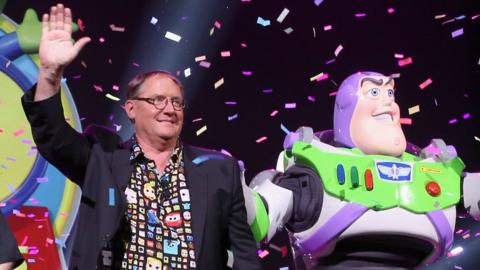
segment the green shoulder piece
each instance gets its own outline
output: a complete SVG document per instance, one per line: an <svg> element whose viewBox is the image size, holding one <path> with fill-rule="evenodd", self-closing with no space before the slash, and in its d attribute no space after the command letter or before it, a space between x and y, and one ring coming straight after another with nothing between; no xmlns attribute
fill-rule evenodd
<svg viewBox="0 0 480 270"><path fill-rule="evenodd" d="M313 168L321 177L325 190L329 194L342 200L361 204L375 210L382 210L396 207L400 207L416 213L424 213L435 210L448 208L458 203L460 199L460 176L464 166L459 157L445 163L421 161L418 157L405 152L400 158L380 155L366 155L357 149L343 149L337 152L326 152L312 145L297 141L293 146L292 153L295 163Z"/></svg>
<svg viewBox="0 0 480 270"><path fill-rule="evenodd" d="M255 219L251 225L250 225L255 241L259 242L263 240L266 236L268 232L269 225L269 221L268 214L263 202L258 193L255 192L255 199L257 208L256 209L256 214Z"/></svg>

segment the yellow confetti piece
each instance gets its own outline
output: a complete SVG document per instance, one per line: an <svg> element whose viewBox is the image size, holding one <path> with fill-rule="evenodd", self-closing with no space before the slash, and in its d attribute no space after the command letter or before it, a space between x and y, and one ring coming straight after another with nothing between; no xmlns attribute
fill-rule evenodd
<svg viewBox="0 0 480 270"><path fill-rule="evenodd" d="M28 254L28 251L29 247L27 246L20 246L18 247L21 254Z"/></svg>
<svg viewBox="0 0 480 270"><path fill-rule="evenodd" d="M416 113L420 111L420 106L418 105L411 107L408 109L409 115L415 114Z"/></svg>
<svg viewBox="0 0 480 270"><path fill-rule="evenodd" d="M223 85L224 83L224 79L223 77L220 79L216 82L215 81L214 88L215 89L216 89Z"/></svg>
<svg viewBox="0 0 480 270"><path fill-rule="evenodd" d="M322 73L320 73L310 78L310 81L315 81L320 77L324 75L323 71Z"/></svg>
<svg viewBox="0 0 480 270"><path fill-rule="evenodd" d="M214 33L214 29L216 28L212 27L210 30L209 34L211 37Z"/></svg>
<svg viewBox="0 0 480 270"><path fill-rule="evenodd" d="M196 57L195 58L195 62L200 62L206 60L206 56L204 55Z"/></svg>
<svg viewBox="0 0 480 270"><path fill-rule="evenodd" d="M196 136L198 136L205 132L207 130L207 126L205 124L203 127L196 131Z"/></svg>
<svg viewBox="0 0 480 270"><path fill-rule="evenodd" d="M474 136L474 139L480 142L480 138L476 136Z"/></svg>
<svg viewBox="0 0 480 270"><path fill-rule="evenodd" d="M108 92L105 96L110 99L114 101L120 101L120 98L117 97L112 95L109 93Z"/></svg>

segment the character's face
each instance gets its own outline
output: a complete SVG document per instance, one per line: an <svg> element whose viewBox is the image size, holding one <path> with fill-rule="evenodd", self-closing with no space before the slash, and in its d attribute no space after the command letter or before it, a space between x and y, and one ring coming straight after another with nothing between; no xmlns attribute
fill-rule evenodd
<svg viewBox="0 0 480 270"><path fill-rule="evenodd" d="M158 259L156 258L148 257L147 259L146 270L161 270L162 266L162 262Z"/></svg>
<svg viewBox="0 0 480 270"><path fill-rule="evenodd" d="M135 191L127 187L125 191L125 194L127 198L127 202L130 204L133 204L137 203L137 195Z"/></svg>
<svg viewBox="0 0 480 270"><path fill-rule="evenodd" d="M112 266L112 252L108 250L102 250L102 261L104 266Z"/></svg>
<svg viewBox="0 0 480 270"><path fill-rule="evenodd" d="M182 219L180 213L181 212L174 212L167 214L165 217L165 222L167 226L174 227L180 227L182 223Z"/></svg>
<svg viewBox="0 0 480 270"><path fill-rule="evenodd" d="M190 199L189 190L187 189L182 189L178 192L180 192L180 196L182 201L186 202L190 201Z"/></svg>
<svg viewBox="0 0 480 270"><path fill-rule="evenodd" d="M178 100L183 101L181 90L177 84L169 77L157 75L149 78L144 82L140 89L137 97L144 98L153 98L161 96L166 97L168 102L165 108L161 109L157 109L154 105L142 100L128 100L125 104L125 109L129 118L134 122L135 130L138 137L161 138L168 141L175 140L179 137L183 125L184 115L183 110L174 110L171 100Z"/></svg>
<svg viewBox="0 0 480 270"><path fill-rule="evenodd" d="M361 78L358 93L358 100L350 122L350 135L353 142L360 150L366 154L377 154L395 156L399 156L405 151L406 145L406 140L400 125L400 116L399 107L395 100L394 80L388 77L376 76Z"/></svg>
<svg viewBox="0 0 480 270"><path fill-rule="evenodd" d="M155 194L154 190L150 184L149 183L145 183L144 186L143 192L145 197L151 200L154 200L155 198Z"/></svg>

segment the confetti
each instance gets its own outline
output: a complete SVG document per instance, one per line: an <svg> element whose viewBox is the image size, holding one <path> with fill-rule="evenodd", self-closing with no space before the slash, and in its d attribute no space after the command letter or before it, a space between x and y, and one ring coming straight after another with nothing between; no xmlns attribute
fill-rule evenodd
<svg viewBox="0 0 480 270"><path fill-rule="evenodd" d="M398 65L401 66L403 66L411 64L413 61L411 57L407 57L409 58L402 59L398 61Z"/></svg>
<svg viewBox="0 0 480 270"><path fill-rule="evenodd" d="M463 28L459 28L461 29L456 30L451 33L452 38L455 38L461 35L463 35L464 31Z"/></svg>
<svg viewBox="0 0 480 270"><path fill-rule="evenodd" d="M216 89L223 85L224 83L224 79L223 77L220 79L216 82L215 81L214 88L215 89Z"/></svg>
<svg viewBox="0 0 480 270"><path fill-rule="evenodd" d="M223 51L219 54L221 54L221 57L230 57L231 55L230 51Z"/></svg>
<svg viewBox="0 0 480 270"><path fill-rule="evenodd" d="M257 24L259 24L265 27L270 25L270 20L266 20L261 17L258 17L257 20Z"/></svg>
<svg viewBox="0 0 480 270"><path fill-rule="evenodd" d="M283 10L277 18L277 22L282 23L287 15L288 15L289 11L287 8L284 8Z"/></svg>
<svg viewBox="0 0 480 270"><path fill-rule="evenodd" d="M341 45L342 44L338 45L334 53L334 54L337 58L339 54L343 49L343 46Z"/></svg>
<svg viewBox="0 0 480 270"><path fill-rule="evenodd" d="M434 19L441 19L446 17L446 14L442 14L440 15L436 15L435 14Z"/></svg>
<svg viewBox="0 0 480 270"><path fill-rule="evenodd" d="M251 76L252 74L252 72L250 71L242 71L242 74L246 76Z"/></svg>
<svg viewBox="0 0 480 270"><path fill-rule="evenodd" d="M96 84L93 85L95 90L98 92L103 92L102 86L100 85L94 85Z"/></svg>
<svg viewBox="0 0 480 270"><path fill-rule="evenodd" d="M284 32L287 34L289 34L293 32L293 28L289 27L285 29L284 28Z"/></svg>
<svg viewBox="0 0 480 270"><path fill-rule="evenodd" d="M104 43L105 42L105 38L104 37L100 37L99 40L100 43Z"/></svg>
<svg viewBox="0 0 480 270"><path fill-rule="evenodd" d="M283 132L288 135L289 133L290 135L290 131L282 124L280 124L280 127Z"/></svg>
<svg viewBox="0 0 480 270"><path fill-rule="evenodd" d="M400 118L399 122L401 123L399 124L408 125L412 125L412 121L413 122L411 118Z"/></svg>
<svg viewBox="0 0 480 270"><path fill-rule="evenodd" d="M33 142L31 140L27 139L22 139L22 143L25 144L32 144Z"/></svg>
<svg viewBox="0 0 480 270"><path fill-rule="evenodd" d="M205 124L203 127L196 131L196 136L198 136L205 132L207 130L207 126Z"/></svg>
<svg viewBox="0 0 480 270"><path fill-rule="evenodd" d="M211 66L211 63L207 61L201 61L199 64L201 67L208 68Z"/></svg>
<svg viewBox="0 0 480 270"><path fill-rule="evenodd" d="M237 102L235 101L226 101L225 104L228 105L237 105Z"/></svg>
<svg viewBox="0 0 480 270"><path fill-rule="evenodd" d="M221 27L221 23L217 21L215 21L214 24L215 28L220 29Z"/></svg>
<svg viewBox="0 0 480 270"><path fill-rule="evenodd" d="M449 258L457 256L463 252L463 248L459 246L460 247L456 247L451 250L447 253L447 257L449 257Z"/></svg>
<svg viewBox="0 0 480 270"><path fill-rule="evenodd" d="M114 26L116 25L114 24L110 24L110 27L112 31L117 32L125 32L125 27Z"/></svg>
<svg viewBox="0 0 480 270"><path fill-rule="evenodd" d="M319 81L325 80L329 78L329 75L326 73L317 78L316 79L317 83Z"/></svg>
<svg viewBox="0 0 480 270"><path fill-rule="evenodd" d="M326 31L332 30L332 25L327 25L326 26L325 25L323 29L325 30L323 31Z"/></svg>
<svg viewBox="0 0 480 270"><path fill-rule="evenodd" d="M367 15L366 13L357 13L356 12L355 17L359 18L364 17L368 16Z"/></svg>
<svg viewBox="0 0 480 270"><path fill-rule="evenodd" d="M108 92L105 96L110 99L114 101L120 101L120 98L117 97L112 95L109 93Z"/></svg>
<svg viewBox="0 0 480 270"><path fill-rule="evenodd" d="M264 258L269 255L269 251L267 250L258 250L257 252L259 257L263 259Z"/></svg>
<svg viewBox="0 0 480 270"><path fill-rule="evenodd" d="M324 75L323 71L322 73L320 73L312 77L310 77L310 81L313 81L318 80L316 79Z"/></svg>
<svg viewBox="0 0 480 270"><path fill-rule="evenodd" d="M165 38L169 39L173 41L178 42L181 40L181 36L178 35L174 33L167 31L165 34Z"/></svg>
<svg viewBox="0 0 480 270"><path fill-rule="evenodd" d="M231 116L228 116L228 121L231 121L238 118L238 114L235 114Z"/></svg>
<svg viewBox="0 0 480 270"><path fill-rule="evenodd" d="M409 115L415 114L416 113L420 111L420 106L418 105L411 107L408 109Z"/></svg>
<svg viewBox="0 0 480 270"><path fill-rule="evenodd" d="M158 22L158 19L154 17L151 17L150 22L153 26L154 25Z"/></svg>
<svg viewBox="0 0 480 270"><path fill-rule="evenodd" d="M458 120L454 118L454 119L449 120L449 124L454 124L458 122Z"/></svg>
<svg viewBox="0 0 480 270"><path fill-rule="evenodd" d="M472 116L468 113L466 113L463 115L463 119L467 119L471 117Z"/></svg>
<svg viewBox="0 0 480 270"><path fill-rule="evenodd" d="M206 60L206 56L204 55L196 57L195 58L195 62L198 62Z"/></svg>
<svg viewBox="0 0 480 270"><path fill-rule="evenodd" d="M315 102L315 97L311 96L308 96L307 99L312 102Z"/></svg>
<svg viewBox="0 0 480 270"><path fill-rule="evenodd" d="M422 90L432 83L433 81L429 78L423 82L419 85L419 88Z"/></svg>
<svg viewBox="0 0 480 270"><path fill-rule="evenodd" d="M396 53L395 52L394 57L398 59L402 59L405 57L403 56L405 55Z"/></svg>
<svg viewBox="0 0 480 270"><path fill-rule="evenodd" d="M269 94L273 92L273 89L265 89L261 91L264 92L262 93Z"/></svg>
<svg viewBox="0 0 480 270"><path fill-rule="evenodd" d="M184 70L184 75L185 77L189 77L191 74L191 70L192 69L188 68Z"/></svg>
<svg viewBox="0 0 480 270"><path fill-rule="evenodd" d="M113 85L112 88L112 90L117 91L119 91L119 86L117 85Z"/></svg>
<svg viewBox="0 0 480 270"><path fill-rule="evenodd" d="M276 110L272 111L273 112L269 115L273 117L277 115L278 114L278 110Z"/></svg>
<svg viewBox="0 0 480 270"><path fill-rule="evenodd" d="M395 9L390 7L390 8L387 9L387 11L390 15L391 14L395 12Z"/></svg>
<svg viewBox="0 0 480 270"><path fill-rule="evenodd" d="M12 134L17 137L18 136L22 135L26 132L24 131L26 130L20 129L16 131Z"/></svg>
<svg viewBox="0 0 480 270"><path fill-rule="evenodd" d="M39 183L44 183L48 182L48 178L46 177L39 177L35 180Z"/></svg>
<svg viewBox="0 0 480 270"><path fill-rule="evenodd" d="M266 138L268 137L264 136L256 140L256 143L260 143L268 139Z"/></svg>
<svg viewBox="0 0 480 270"><path fill-rule="evenodd" d="M314 0L314 4L317 6L318 6L325 0Z"/></svg>
<svg viewBox="0 0 480 270"><path fill-rule="evenodd" d="M296 103L285 103L285 109L292 109L296 108Z"/></svg>

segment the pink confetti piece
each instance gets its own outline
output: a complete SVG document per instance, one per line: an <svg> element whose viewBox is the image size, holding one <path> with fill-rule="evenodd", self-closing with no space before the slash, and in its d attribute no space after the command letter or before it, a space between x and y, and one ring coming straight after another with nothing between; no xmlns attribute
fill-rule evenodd
<svg viewBox="0 0 480 270"><path fill-rule="evenodd" d="M50 238L46 238L46 243L51 244L55 243L54 242L54 240Z"/></svg>
<svg viewBox="0 0 480 270"><path fill-rule="evenodd" d="M463 119L468 119L472 116L468 113L465 113L463 116Z"/></svg>
<svg viewBox="0 0 480 270"><path fill-rule="evenodd" d="M402 59L405 57L403 56L405 55L396 53L395 52L394 57L398 59Z"/></svg>
<svg viewBox="0 0 480 270"><path fill-rule="evenodd" d="M25 132L25 130L21 129L19 129L12 134L17 137L18 136L23 135Z"/></svg>
<svg viewBox="0 0 480 270"><path fill-rule="evenodd" d="M94 83L93 87L94 86L95 91L99 92L103 92L102 86L100 85L95 85Z"/></svg>
<svg viewBox="0 0 480 270"><path fill-rule="evenodd" d="M230 57L231 55L230 51L222 51L221 53L221 57Z"/></svg>
<svg viewBox="0 0 480 270"><path fill-rule="evenodd" d="M323 31L326 31L332 30L332 25L327 25L326 26L325 25L323 29L325 30Z"/></svg>
<svg viewBox="0 0 480 270"><path fill-rule="evenodd" d="M207 68L209 68L211 65L211 63L207 61L201 61L199 65L202 67Z"/></svg>
<svg viewBox="0 0 480 270"><path fill-rule="evenodd" d="M308 96L308 100L312 102L315 102L315 97L311 96Z"/></svg>
<svg viewBox="0 0 480 270"><path fill-rule="evenodd" d="M247 44L245 43L241 43L240 45L242 46L240 47L247 48Z"/></svg>
<svg viewBox="0 0 480 270"><path fill-rule="evenodd" d="M105 42L105 38L104 37L100 37L99 40L99 42L104 43Z"/></svg>
<svg viewBox="0 0 480 270"><path fill-rule="evenodd" d="M259 257L263 259L264 258L269 255L269 251L267 250L258 250L257 252Z"/></svg>
<svg viewBox="0 0 480 270"><path fill-rule="evenodd" d="M434 19L441 19L446 17L446 14L438 14L440 15L436 15L435 14Z"/></svg>
<svg viewBox="0 0 480 270"><path fill-rule="evenodd" d="M364 17L368 16L367 15L366 13L357 13L356 12L355 17L359 18Z"/></svg>
<svg viewBox="0 0 480 270"><path fill-rule="evenodd" d="M256 142L257 144L262 142L268 139L266 138L268 137L264 136L256 140Z"/></svg>
<svg viewBox="0 0 480 270"><path fill-rule="evenodd" d="M136 67L140 67L140 64L133 62L132 65Z"/></svg>
<svg viewBox="0 0 480 270"><path fill-rule="evenodd" d="M44 217L47 218L49 217L49 212L47 211L44 212Z"/></svg>
<svg viewBox="0 0 480 270"><path fill-rule="evenodd" d="M458 122L458 120L454 118L454 119L449 120L449 124L454 124Z"/></svg>
<svg viewBox="0 0 480 270"><path fill-rule="evenodd" d="M328 73L326 73L320 76L315 79L317 82L320 81L328 79L329 77Z"/></svg>
<svg viewBox="0 0 480 270"><path fill-rule="evenodd" d="M217 21L216 22L215 20L214 25L217 29L220 29L221 27L221 23Z"/></svg>
<svg viewBox="0 0 480 270"><path fill-rule="evenodd" d="M80 79L81 77L81 75L77 75L73 76L73 79Z"/></svg>
<svg viewBox="0 0 480 270"><path fill-rule="evenodd" d="M119 91L119 86L117 85L113 85L112 88L114 91Z"/></svg>
<svg viewBox="0 0 480 270"><path fill-rule="evenodd" d="M452 32L451 34L452 38L455 38L459 36L463 35L464 31L463 28L459 28L461 29L458 29Z"/></svg>
<svg viewBox="0 0 480 270"><path fill-rule="evenodd" d="M273 92L273 89L263 89L262 92L266 94L269 94Z"/></svg>
<svg viewBox="0 0 480 270"><path fill-rule="evenodd" d="M471 20L474 20L480 17L480 14L478 14L473 16L472 15Z"/></svg>
<svg viewBox="0 0 480 270"><path fill-rule="evenodd" d="M26 235L21 242L20 246L25 246L28 240L29 236L27 235Z"/></svg>
<svg viewBox="0 0 480 270"><path fill-rule="evenodd" d="M420 89L422 90L432 83L433 81L429 78L423 82L419 85Z"/></svg>
<svg viewBox="0 0 480 270"><path fill-rule="evenodd" d="M398 65L402 67L403 66L405 66L413 63L413 61L411 57L409 57L398 61Z"/></svg>
<svg viewBox="0 0 480 270"><path fill-rule="evenodd" d="M333 91L335 92L331 92L330 91L329 96L336 96L338 92L339 91Z"/></svg>
<svg viewBox="0 0 480 270"><path fill-rule="evenodd" d="M412 125L413 120L410 118L400 118L399 120L400 124L407 125Z"/></svg>
<svg viewBox="0 0 480 270"><path fill-rule="evenodd" d="M387 9L387 11L390 15L391 14L395 12L395 9L390 7L390 8Z"/></svg>
<svg viewBox="0 0 480 270"><path fill-rule="evenodd" d="M253 74L252 71L242 71L242 74L246 76L251 76Z"/></svg>
<svg viewBox="0 0 480 270"><path fill-rule="evenodd" d="M343 46L341 45L342 44L338 45L334 53L334 54L337 58L339 54L343 49ZM328 74L327 77L328 79Z"/></svg>
<svg viewBox="0 0 480 270"><path fill-rule="evenodd" d="M35 216L35 214L28 214L27 217L30 218L34 218Z"/></svg>
<svg viewBox="0 0 480 270"><path fill-rule="evenodd" d="M237 105L237 102L235 101L226 101L225 104L228 105Z"/></svg>
<svg viewBox="0 0 480 270"><path fill-rule="evenodd" d="M296 103L285 103L285 109L292 109L296 108Z"/></svg>
<svg viewBox="0 0 480 270"><path fill-rule="evenodd" d="M276 110L272 111L273 112L269 115L272 117L276 116L278 114L278 110Z"/></svg>

